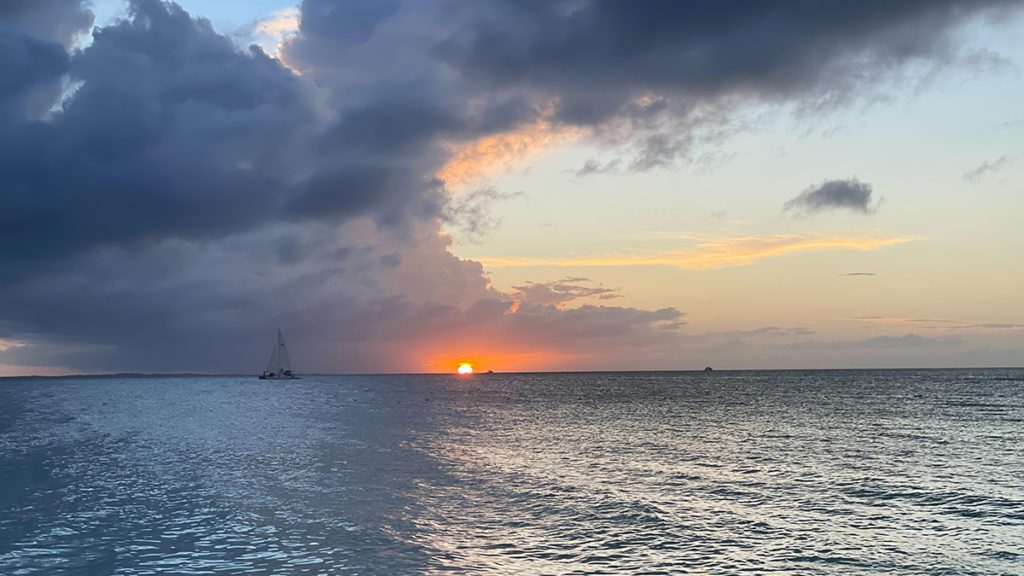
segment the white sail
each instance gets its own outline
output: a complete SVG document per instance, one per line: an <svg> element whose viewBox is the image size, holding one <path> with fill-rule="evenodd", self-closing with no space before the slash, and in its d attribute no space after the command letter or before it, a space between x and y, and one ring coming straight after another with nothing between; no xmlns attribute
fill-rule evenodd
<svg viewBox="0 0 1024 576"><path fill-rule="evenodd" d="M298 378L292 374L289 353L282 334L278 329L276 344L269 360L265 372L259 377L262 379L272 379L276 378L291 379Z"/></svg>
<svg viewBox="0 0 1024 576"><path fill-rule="evenodd" d="M280 342L276 344L269 360L264 374L277 374L280 369L280 355L279 357Z"/></svg>
<svg viewBox="0 0 1024 576"><path fill-rule="evenodd" d="M291 367L289 354L280 330L278 330L278 347L276 351L278 358L278 369L284 373L291 373Z"/></svg>

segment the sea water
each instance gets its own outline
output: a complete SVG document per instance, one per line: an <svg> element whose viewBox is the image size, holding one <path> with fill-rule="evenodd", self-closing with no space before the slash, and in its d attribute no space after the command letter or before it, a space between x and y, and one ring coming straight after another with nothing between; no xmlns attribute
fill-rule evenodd
<svg viewBox="0 0 1024 576"><path fill-rule="evenodd" d="M253 377L187 377L0 379L0 574L552 574L675 573L882 574L1024 574L1024 370L506 374L459 376L313 376L292 382L260 381Z"/></svg>

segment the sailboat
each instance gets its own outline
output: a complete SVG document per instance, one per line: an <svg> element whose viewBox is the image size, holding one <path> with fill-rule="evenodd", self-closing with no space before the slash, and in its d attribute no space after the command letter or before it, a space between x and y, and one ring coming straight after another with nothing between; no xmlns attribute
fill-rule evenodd
<svg viewBox="0 0 1024 576"><path fill-rule="evenodd" d="M299 379L291 372L290 357L283 336L279 328L277 334L277 342L269 361L266 369L258 378L262 380L267 379Z"/></svg>

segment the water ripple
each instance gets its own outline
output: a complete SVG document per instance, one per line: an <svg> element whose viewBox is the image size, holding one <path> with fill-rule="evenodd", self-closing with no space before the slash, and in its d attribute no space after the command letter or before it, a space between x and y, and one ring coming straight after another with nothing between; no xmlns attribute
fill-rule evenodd
<svg viewBox="0 0 1024 576"><path fill-rule="evenodd" d="M577 574L614 573L677 574L1019 574L1024 571L1024 374L1021 370L885 371L492 375L469 379L438 376L310 378L286 385L243 378L179 378L0 380L0 573L5 574Z"/></svg>

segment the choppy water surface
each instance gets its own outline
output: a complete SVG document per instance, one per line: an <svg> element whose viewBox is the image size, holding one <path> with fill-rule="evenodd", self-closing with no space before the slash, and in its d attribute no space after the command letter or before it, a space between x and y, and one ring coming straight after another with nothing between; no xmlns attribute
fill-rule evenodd
<svg viewBox="0 0 1024 576"><path fill-rule="evenodd" d="M335 376L269 383L250 378L0 379L0 574L188 574L647 573L1024 574L1024 370L970 371L879 371L556 374L474 376Z"/></svg>

